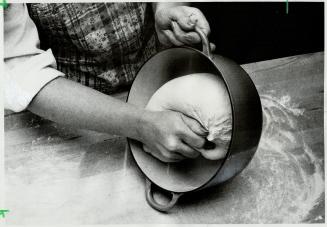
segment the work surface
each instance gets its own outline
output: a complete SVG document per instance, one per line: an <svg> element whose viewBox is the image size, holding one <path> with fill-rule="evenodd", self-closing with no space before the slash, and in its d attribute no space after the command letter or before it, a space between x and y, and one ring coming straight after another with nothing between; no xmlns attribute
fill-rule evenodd
<svg viewBox="0 0 327 227"><path fill-rule="evenodd" d="M277 223L324 222L324 155L323 132L323 52L248 64L242 66L251 76L260 94L264 116L263 132L257 153L247 168L233 180L225 184L184 196L169 214L160 213L150 208L146 202L144 192L144 177L135 164L126 146L125 138L83 130L72 129L40 118L29 113L7 114L5 118L6 209L10 210L6 217L6 222L12 224L94 224L117 223ZM126 92L116 95L122 99L126 98Z"/></svg>

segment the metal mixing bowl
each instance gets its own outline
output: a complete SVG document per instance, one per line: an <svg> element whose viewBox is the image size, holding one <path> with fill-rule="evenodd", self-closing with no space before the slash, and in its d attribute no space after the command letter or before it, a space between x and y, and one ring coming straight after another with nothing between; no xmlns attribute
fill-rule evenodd
<svg viewBox="0 0 327 227"><path fill-rule="evenodd" d="M195 73L211 73L222 78L227 88L232 108L232 135L228 151L224 159L214 161L205 159L201 157L194 159L190 159L177 163L169 164L161 162L149 154L143 151L141 143L132 139L128 139L129 147L138 166L147 178L146 185L146 198L150 206L160 211L167 211L175 205L181 195L220 184L232 178L242 171L249 163L256 151L260 139L262 127L262 112L260 99L255 86L247 73L237 64L231 60L218 55L212 56L210 52L209 43L206 37L201 31L197 30L202 39L203 47L203 52L190 47L176 47L164 50L155 55L144 64L138 73L129 93L128 99L128 103L140 106L145 107L149 100L156 90L160 88L166 82L177 77ZM154 199L153 194L152 183L172 193L172 199L166 204L160 204Z"/></svg>

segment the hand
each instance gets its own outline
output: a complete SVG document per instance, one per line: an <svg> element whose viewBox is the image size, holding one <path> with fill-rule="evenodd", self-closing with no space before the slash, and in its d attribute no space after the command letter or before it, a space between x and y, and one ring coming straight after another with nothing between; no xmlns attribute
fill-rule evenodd
<svg viewBox="0 0 327 227"><path fill-rule="evenodd" d="M147 111L144 115L144 123L140 125L141 142L145 145L143 146L144 150L164 162L176 162L186 158L195 158L200 154L196 149L202 148L205 142L205 137L208 132L195 120L177 112L169 111L163 111L157 112Z"/></svg>
<svg viewBox="0 0 327 227"><path fill-rule="evenodd" d="M161 7L156 10L155 15L155 26L159 41L166 46L173 46L171 45L180 46L186 44L191 46L201 42L200 36L193 30L197 27L202 30L203 33L208 36L210 33L210 27L205 17L199 9L193 7L185 6L174 6L172 7ZM215 49L215 45L210 42L210 47L212 51Z"/></svg>

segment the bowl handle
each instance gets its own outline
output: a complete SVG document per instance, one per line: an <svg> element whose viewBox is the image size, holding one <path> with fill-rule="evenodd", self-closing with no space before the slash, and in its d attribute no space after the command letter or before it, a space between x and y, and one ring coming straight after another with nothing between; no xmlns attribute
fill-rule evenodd
<svg viewBox="0 0 327 227"><path fill-rule="evenodd" d="M146 194L146 199L149 205L153 208L161 212L166 212L172 208L177 202L179 198L179 197L183 195L183 193L179 193L171 192L172 196L171 200L166 204L165 205L157 203L154 198L153 196L152 183L151 181L146 178L146 186L145 190Z"/></svg>
<svg viewBox="0 0 327 227"><path fill-rule="evenodd" d="M196 26L195 29L196 33L197 32L201 39L202 43L202 51L207 57L211 59L212 57L210 48L210 44L208 38L203 32L201 29Z"/></svg>
<svg viewBox="0 0 327 227"><path fill-rule="evenodd" d="M208 38L203 32L201 29L196 26L195 25L194 31L195 30L196 34L197 32L200 37L202 42L202 51L207 57L211 59L212 57L210 48L210 44ZM170 23L172 23L172 27L177 26L177 22L173 21Z"/></svg>

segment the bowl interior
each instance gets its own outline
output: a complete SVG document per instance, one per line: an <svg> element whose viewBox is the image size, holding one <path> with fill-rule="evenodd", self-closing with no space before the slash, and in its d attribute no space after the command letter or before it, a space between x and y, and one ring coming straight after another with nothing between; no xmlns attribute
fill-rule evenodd
<svg viewBox="0 0 327 227"><path fill-rule="evenodd" d="M168 81L177 77L194 73L211 73L221 77L221 75L213 63L205 56L198 51L190 48L179 47L165 50L152 57L143 65L136 78L131 88L127 102L144 108L155 91ZM205 184L216 175L224 160L217 160L213 161L200 157L196 159L189 159L181 162L168 164L160 161L149 154L143 151L141 143L134 140L129 139L129 143L132 153L137 164L145 175L154 183L164 189L175 192L188 192L199 188Z"/></svg>

